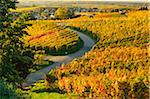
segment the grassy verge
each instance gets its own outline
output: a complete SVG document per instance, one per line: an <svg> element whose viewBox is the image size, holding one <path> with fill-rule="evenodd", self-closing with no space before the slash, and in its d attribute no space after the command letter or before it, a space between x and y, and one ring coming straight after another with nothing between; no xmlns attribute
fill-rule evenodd
<svg viewBox="0 0 150 99"><path fill-rule="evenodd" d="M47 60L36 59L35 62L34 66L32 67L34 68L29 69L30 74L31 73L37 71L41 69L49 66L53 64L54 62Z"/></svg>
<svg viewBox="0 0 150 99"><path fill-rule="evenodd" d="M56 87L56 85L45 86L46 84L47 83L43 80L40 81L36 83L32 86L27 87L30 89L28 91L24 91L20 89L16 90L20 93L21 96L26 98L27 99L78 99L79 97L80 96L72 93L68 93L70 94L65 93Z"/></svg>

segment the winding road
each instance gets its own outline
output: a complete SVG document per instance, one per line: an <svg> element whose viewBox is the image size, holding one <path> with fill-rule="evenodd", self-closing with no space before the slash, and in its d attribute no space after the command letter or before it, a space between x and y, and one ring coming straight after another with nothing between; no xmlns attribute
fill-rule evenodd
<svg viewBox="0 0 150 99"><path fill-rule="evenodd" d="M82 56L88 51L90 50L95 43L93 39L92 39L88 36L83 33L80 32L72 29L72 31L75 31L80 37L84 42L84 44L82 48L78 51L72 54L71 54L64 56L47 56L46 59L49 59L50 58L54 63L51 65L47 67L37 71L28 75L26 79L26 82L21 85L24 87L31 85L33 84L31 83L37 82L39 80L44 79L44 75L46 74L52 69L56 68L57 66L61 66L62 64L66 64L70 62L74 59Z"/></svg>

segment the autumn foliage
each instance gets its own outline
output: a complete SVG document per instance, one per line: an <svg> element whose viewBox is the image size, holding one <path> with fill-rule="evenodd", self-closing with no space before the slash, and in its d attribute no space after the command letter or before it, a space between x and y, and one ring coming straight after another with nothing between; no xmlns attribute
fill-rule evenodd
<svg viewBox="0 0 150 99"><path fill-rule="evenodd" d="M60 26L59 26L52 22L46 22L42 21L38 22L34 21L32 21L28 23L32 23L32 26L28 27L26 30L29 34L29 35L24 37L24 41L26 45L26 46L30 46L32 48L36 50L44 50L51 53L51 54L55 53L60 52L62 52L62 55L65 51L69 52L73 49L76 49L78 45L79 46L80 46L81 40L79 36L79 35L67 28Z"/></svg>
<svg viewBox="0 0 150 99"><path fill-rule="evenodd" d="M149 43L149 36L148 22L147 18L148 12L138 11L140 12L136 12L128 13L128 17L120 17L102 18L95 21L94 19L90 21L84 22L69 22L69 26L78 28L78 30L86 31L90 31L91 33L96 34L99 40L91 51L87 53L80 59L76 59L67 65L63 65L55 70L49 72L50 76L54 75L56 77L56 81L60 89L65 91L69 93L71 92L79 94L86 97L104 98L109 99L116 98L120 99L124 98L126 99L130 98L141 99L148 99L148 83L149 85L148 77L149 65L148 61L150 57L149 58L147 47Z"/></svg>

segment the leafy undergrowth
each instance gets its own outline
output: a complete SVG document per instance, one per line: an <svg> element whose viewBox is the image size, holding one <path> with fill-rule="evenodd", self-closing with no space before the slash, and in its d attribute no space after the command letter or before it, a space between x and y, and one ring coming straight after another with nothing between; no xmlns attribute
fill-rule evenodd
<svg viewBox="0 0 150 99"><path fill-rule="evenodd" d="M15 89L12 84L9 84L4 81L0 80L0 99L19 99L19 97L16 93Z"/></svg>

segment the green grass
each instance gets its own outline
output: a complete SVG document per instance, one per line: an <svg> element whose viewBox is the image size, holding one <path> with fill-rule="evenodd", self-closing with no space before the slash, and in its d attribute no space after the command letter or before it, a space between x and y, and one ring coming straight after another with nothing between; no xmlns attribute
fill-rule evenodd
<svg viewBox="0 0 150 99"><path fill-rule="evenodd" d="M29 89L31 90L25 91L24 91L20 89L17 90L20 94L22 97L26 97L26 99L77 99L79 96L75 94L71 93L67 94L59 91L61 90L57 89L59 88L55 88L55 85L52 85L52 87L46 87L45 84L44 80L42 80L36 83L32 86L29 86Z"/></svg>
<svg viewBox="0 0 150 99"><path fill-rule="evenodd" d="M31 98L34 99L78 99L76 97L78 96L72 95L70 95L70 96L66 94L61 94L53 92L52 93L46 92L42 92L44 93L37 93L39 94L35 93L31 93Z"/></svg>
<svg viewBox="0 0 150 99"><path fill-rule="evenodd" d="M45 60L45 58L47 55L43 53L41 52L43 51L37 51L36 53L35 51L34 59L34 63L32 64L34 64L32 68L30 69L29 70L30 73L34 72L41 69L49 66L53 64L53 63L55 63L50 60Z"/></svg>
<svg viewBox="0 0 150 99"><path fill-rule="evenodd" d="M39 70L49 66L53 64L54 62L46 60L44 60L46 61L42 60L47 63L43 64L38 64L33 67L34 68L29 69L30 74L31 73Z"/></svg>

